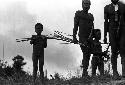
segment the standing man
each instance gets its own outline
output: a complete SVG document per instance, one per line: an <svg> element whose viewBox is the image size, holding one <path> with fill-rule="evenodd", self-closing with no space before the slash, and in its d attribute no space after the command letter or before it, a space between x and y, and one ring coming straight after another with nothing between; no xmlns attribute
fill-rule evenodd
<svg viewBox="0 0 125 85"><path fill-rule="evenodd" d="M83 53L83 57L82 64L83 70L82 77L86 77L88 74L87 70L89 65L90 56L91 52L90 54L90 49L87 47L89 46L88 41L90 41L92 33L92 29L94 28L94 23L93 25L94 18L92 14L90 13L88 13L88 12L90 8L91 3L90 0L83 0L82 2L82 6L83 10L79 11L76 11L74 19L74 23L73 36L73 41L75 44L78 43L78 41L76 37L78 29L79 27L79 32L78 34L79 38L79 42L85 44L87 46L80 45L81 49Z"/></svg>
<svg viewBox="0 0 125 85"><path fill-rule="evenodd" d="M111 50L112 54L111 59L112 66L114 79L117 79L119 75L117 69L117 59L119 52L121 56L122 70L122 76L125 77L125 9L124 11L125 5L122 3L118 1L120 0L111 0L112 3L108 5L107 4L104 8L104 21L105 19L104 24L104 43L107 43L107 31L109 34L109 39L111 46Z"/></svg>

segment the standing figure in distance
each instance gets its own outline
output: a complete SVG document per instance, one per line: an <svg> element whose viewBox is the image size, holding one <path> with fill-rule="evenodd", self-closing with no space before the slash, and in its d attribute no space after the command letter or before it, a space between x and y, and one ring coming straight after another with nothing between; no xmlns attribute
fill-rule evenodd
<svg viewBox="0 0 125 85"><path fill-rule="evenodd" d="M79 38L79 42L84 44L87 46L81 45L80 46L83 53L83 57L82 64L83 70L82 77L86 77L88 74L87 70L89 65L90 56L91 52L90 54L90 49L88 48L89 44L88 41L90 41L92 33L93 27L94 29L94 23L93 25L94 18L92 14L90 13L88 13L88 12L90 8L91 3L90 0L83 0L82 2L82 6L83 10L79 11L76 11L74 19L74 23L73 36L73 41L75 45L76 43L77 45L78 41L76 37L78 29L79 27L79 32L78 34Z"/></svg>
<svg viewBox="0 0 125 85"><path fill-rule="evenodd" d="M41 34L43 30L43 25L41 23L37 23L35 26L35 33L36 31L37 35L32 35L32 37L30 43L31 44L33 44L33 51L32 55L33 67L33 78L34 84L37 76L38 64L38 60L39 62L39 68L40 74L40 78L42 81L43 84L44 82L44 74L43 70L44 60L44 48L48 47L47 46L47 38L45 36L41 35Z"/></svg>
<svg viewBox="0 0 125 85"><path fill-rule="evenodd" d="M108 5L107 4L104 8L104 21L105 19L104 24L104 43L107 43L107 33L109 33L109 40L110 42L112 55L111 56L111 60L113 72L113 75L114 79L118 79L119 77L119 75L117 69L117 59L119 52L121 56L122 70L122 76L125 77L125 5L122 3L118 1L120 0L111 0L112 3Z"/></svg>

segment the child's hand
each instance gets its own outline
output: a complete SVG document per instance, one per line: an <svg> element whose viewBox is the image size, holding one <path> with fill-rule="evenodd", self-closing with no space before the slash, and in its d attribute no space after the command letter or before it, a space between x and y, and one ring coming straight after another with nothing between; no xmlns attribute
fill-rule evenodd
<svg viewBox="0 0 125 85"><path fill-rule="evenodd" d="M31 46L33 44L33 40L31 40L30 42Z"/></svg>
<svg viewBox="0 0 125 85"><path fill-rule="evenodd" d="M107 38L105 37L103 41L104 41L105 44L107 44Z"/></svg>

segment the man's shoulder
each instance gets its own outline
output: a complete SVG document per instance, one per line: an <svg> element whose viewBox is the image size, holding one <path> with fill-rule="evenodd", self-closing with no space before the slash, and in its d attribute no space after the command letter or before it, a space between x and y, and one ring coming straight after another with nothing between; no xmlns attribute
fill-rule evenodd
<svg viewBox="0 0 125 85"><path fill-rule="evenodd" d="M79 16L81 14L82 10L78 10L75 12L75 16Z"/></svg>
<svg viewBox="0 0 125 85"><path fill-rule="evenodd" d="M109 8L112 4L109 4L105 6L104 9L104 10L108 10Z"/></svg>
<svg viewBox="0 0 125 85"><path fill-rule="evenodd" d="M120 1L118 4L120 7L120 8L125 9L125 4L124 3Z"/></svg>
<svg viewBox="0 0 125 85"><path fill-rule="evenodd" d="M92 13L88 13L89 17L90 20L94 21L94 17Z"/></svg>
<svg viewBox="0 0 125 85"><path fill-rule="evenodd" d="M104 7L104 13L108 13L112 11L113 9L113 4L112 3L107 5Z"/></svg>
<svg viewBox="0 0 125 85"><path fill-rule="evenodd" d="M123 2L119 1L118 4L121 5L125 6L125 4Z"/></svg>
<svg viewBox="0 0 125 85"><path fill-rule="evenodd" d="M93 14L92 13L88 13L89 16L92 17L93 17Z"/></svg>
<svg viewBox="0 0 125 85"><path fill-rule="evenodd" d="M81 13L83 11L81 10L77 10L76 13Z"/></svg>

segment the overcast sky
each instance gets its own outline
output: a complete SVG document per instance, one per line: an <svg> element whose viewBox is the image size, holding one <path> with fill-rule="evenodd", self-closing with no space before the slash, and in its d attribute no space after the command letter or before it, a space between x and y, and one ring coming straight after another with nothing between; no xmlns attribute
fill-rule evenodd
<svg viewBox="0 0 125 85"><path fill-rule="evenodd" d="M5 50L5 60L12 62L11 59L18 54L24 56L25 60L27 63L27 67L24 67L32 70L32 47L29 43L29 42L20 43L16 43L16 38L29 37L36 33L34 31L34 26L37 22L41 22L44 26L44 34L54 33L52 31L57 30L62 31L69 34L72 34L73 27L73 23L74 15L77 10L81 10L82 8L81 4L82 0L0 0L0 45L1 47L0 52L0 56L2 60L3 54L3 49L2 47L4 42ZM45 50L45 66L44 68L49 70L49 73L59 72L62 73L68 72L69 70L73 70L79 66L81 62L82 58L82 53L78 45L72 45L74 44L68 45L63 45L59 43L61 42L54 40L48 40L48 46ZM104 14L103 9L105 5L110 3L110 0L91 0L92 4L89 12L90 12L94 15L95 21L94 20L95 28L100 28L103 32L103 24L104 20L103 18Z"/></svg>

